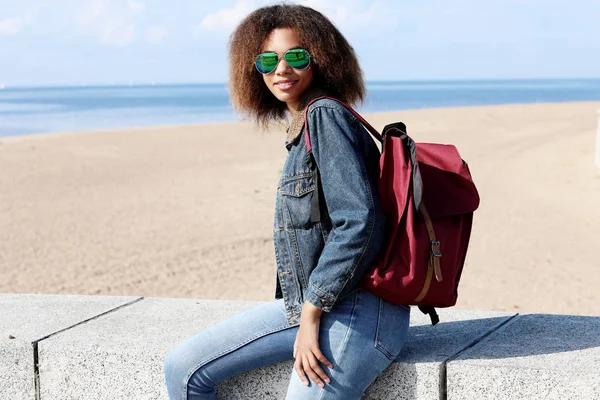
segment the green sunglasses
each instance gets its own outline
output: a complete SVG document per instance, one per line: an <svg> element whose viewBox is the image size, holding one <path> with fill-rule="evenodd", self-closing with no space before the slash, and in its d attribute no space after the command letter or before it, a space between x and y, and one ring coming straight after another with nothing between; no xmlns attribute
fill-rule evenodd
<svg viewBox="0 0 600 400"><path fill-rule="evenodd" d="M305 49L290 49L284 53L283 59L293 68L299 70L305 70L310 64L310 55ZM277 53L271 52L267 52L257 55L255 65L258 71L263 74L270 74L276 69L279 63L280 59Z"/></svg>

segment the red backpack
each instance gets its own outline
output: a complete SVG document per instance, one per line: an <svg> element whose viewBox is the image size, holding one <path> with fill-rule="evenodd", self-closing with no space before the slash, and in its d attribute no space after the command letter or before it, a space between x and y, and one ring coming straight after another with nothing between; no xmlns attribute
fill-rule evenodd
<svg viewBox="0 0 600 400"><path fill-rule="evenodd" d="M453 145L429 143L415 143L406 133L406 126L400 122L387 125L381 135L353 109L339 100L328 97L319 97L308 104L324 98L337 101L355 115L366 128L382 145L378 190L383 210L387 220L386 244L370 269L365 274L361 282L362 287L392 303L419 306L420 310L429 315L434 326L439 320L434 307L449 307L456 304L458 294L457 289L464 264L471 231L473 213L479 206L479 196L466 163ZM305 110L305 139L308 153L312 152L306 116L308 105Z"/></svg>

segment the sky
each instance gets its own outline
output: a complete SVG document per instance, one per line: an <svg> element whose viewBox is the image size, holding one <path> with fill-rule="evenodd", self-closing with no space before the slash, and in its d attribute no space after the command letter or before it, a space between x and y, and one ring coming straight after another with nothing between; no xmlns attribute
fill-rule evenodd
<svg viewBox="0 0 600 400"><path fill-rule="evenodd" d="M287 2L311 6L330 18L356 49L367 81L393 80L523 79L580 78L600 78L600 0L305 0ZM9 86L173 83L221 83L227 80L227 46L230 34L241 19L256 8L280 2L261 0L173 0L0 0L0 83Z"/></svg>

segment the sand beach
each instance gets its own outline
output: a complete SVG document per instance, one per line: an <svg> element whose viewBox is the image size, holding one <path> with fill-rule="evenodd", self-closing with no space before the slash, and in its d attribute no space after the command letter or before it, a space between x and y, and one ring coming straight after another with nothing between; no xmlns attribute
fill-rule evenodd
<svg viewBox="0 0 600 400"><path fill-rule="evenodd" d="M273 212L276 186L286 154L283 126L260 133L250 122L237 122L34 135L0 138L0 292L125 295L225 299L272 300L275 289L275 264L272 237ZM469 165L481 197L481 205L475 214L472 238L460 288L458 308L534 312L600 315L600 245L600 169L593 164L599 102L579 102L428 109L370 114L364 115L378 129L391 122L403 120L415 141L454 143Z"/></svg>

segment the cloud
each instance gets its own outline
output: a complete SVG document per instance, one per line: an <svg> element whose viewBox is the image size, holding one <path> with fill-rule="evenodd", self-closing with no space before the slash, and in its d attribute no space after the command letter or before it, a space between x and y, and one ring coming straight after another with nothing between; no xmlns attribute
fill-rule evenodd
<svg viewBox="0 0 600 400"><path fill-rule="evenodd" d="M0 20L0 35L11 36L17 35L23 27L24 23L24 18L8 18L6 19Z"/></svg>
<svg viewBox="0 0 600 400"><path fill-rule="evenodd" d="M130 11L134 14L141 14L145 9L145 3L141 1L137 0L127 0L127 5Z"/></svg>
<svg viewBox="0 0 600 400"><path fill-rule="evenodd" d="M40 5L34 5L27 8L25 13L18 17L0 19L0 36L14 36L20 34L25 28L30 26L34 24L36 20L39 11L41 7Z"/></svg>
<svg viewBox="0 0 600 400"><path fill-rule="evenodd" d="M213 13L207 14L195 28L196 35L208 31L214 31L229 32L233 30L248 14L256 9L267 5L280 3L276 0L237 0L235 4L229 8L222 8ZM290 2L314 7L329 2L329 0L306 0L302 1Z"/></svg>
<svg viewBox="0 0 600 400"><path fill-rule="evenodd" d="M330 0L308 0L301 3L302 4L316 9L325 15L341 30L347 33L354 32L359 32L363 35L372 36L378 36L385 32L393 31L398 27L400 19L399 16L403 14L403 10L407 7L396 0L367 1L365 0L347 0L343 3Z"/></svg>
<svg viewBox="0 0 600 400"><path fill-rule="evenodd" d="M383 31L394 30L398 25L398 19L395 15L400 15L396 1L388 0L375 1L369 0L347 0L343 3L331 0L299 0L292 3L308 6L321 12L332 20L334 24L345 31L360 31L369 34L369 30L375 31L379 34ZM231 8L222 8L213 13L208 14L204 17L199 25L195 27L195 33L200 34L207 31L215 31L228 32L232 31L242 19L255 9L270 4L279 2L274 0L238 0Z"/></svg>
<svg viewBox="0 0 600 400"><path fill-rule="evenodd" d="M145 3L139 0L127 0L126 2L114 0L94 0L86 5L77 18L78 25L88 34L97 36L100 43L110 46L124 47L129 45L135 41L136 35L137 17L145 11Z"/></svg>
<svg viewBox="0 0 600 400"><path fill-rule="evenodd" d="M152 26L146 29L146 40L151 43L158 43L162 41L168 34L168 33L167 29L161 26Z"/></svg>
<svg viewBox="0 0 600 400"><path fill-rule="evenodd" d="M199 25L195 29L197 33L204 31L230 31L247 15L258 6L257 1L240 0L231 8L223 8L214 13L209 14L204 17Z"/></svg>
<svg viewBox="0 0 600 400"><path fill-rule="evenodd" d="M102 35L99 41L104 44L109 45L120 47L124 47L130 44L134 41L136 26L132 24L122 24L109 22L104 28Z"/></svg>

